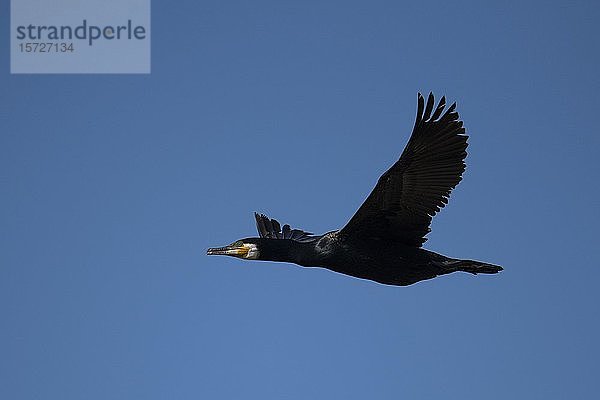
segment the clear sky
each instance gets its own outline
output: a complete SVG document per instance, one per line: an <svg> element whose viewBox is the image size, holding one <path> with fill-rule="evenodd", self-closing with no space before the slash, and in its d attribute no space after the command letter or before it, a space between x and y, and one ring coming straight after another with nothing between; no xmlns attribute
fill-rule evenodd
<svg viewBox="0 0 600 400"><path fill-rule="evenodd" d="M152 73L148 75L9 75L8 1L1 1L0 84L0 399L422 399L591 398L597 395L600 326L598 309L599 149L597 114L600 96L598 23L600 8L595 2L515 2L511 4L447 2L289 2L154 1L152 7ZM435 218L426 248L448 255L502 264L506 271L493 277L456 274L406 287L389 287L317 269L306 269L290 264L249 262L205 255L206 248L256 234L252 211L263 212L293 226L318 233L342 227L404 147L414 121L418 90L455 100L470 137L466 173L447 207Z"/></svg>

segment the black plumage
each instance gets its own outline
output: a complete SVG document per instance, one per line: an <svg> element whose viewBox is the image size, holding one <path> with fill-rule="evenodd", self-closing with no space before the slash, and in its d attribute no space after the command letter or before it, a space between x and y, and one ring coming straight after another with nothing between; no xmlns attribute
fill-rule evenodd
<svg viewBox="0 0 600 400"><path fill-rule="evenodd" d="M468 137L453 104L445 111L444 96L434 109L434 97L430 92L426 105L423 97L419 93L416 121L410 138L398 161L381 176L373 190L352 218L342 229L321 235L316 235L284 225L282 229L279 222L264 215L255 213L257 228L260 237L243 239L221 248L208 249L208 255L228 255L246 259L292 262L306 267L321 267L342 273L387 284L404 286L423 280L457 271L473 273L496 273L502 270L500 266L469 260L453 259L421 248L430 229L432 217L446 205L451 191L461 181L464 170Z"/></svg>

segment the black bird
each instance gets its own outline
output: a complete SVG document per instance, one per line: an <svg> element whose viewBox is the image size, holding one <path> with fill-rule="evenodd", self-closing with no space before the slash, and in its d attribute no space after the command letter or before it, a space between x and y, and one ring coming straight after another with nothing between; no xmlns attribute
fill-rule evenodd
<svg viewBox="0 0 600 400"><path fill-rule="evenodd" d="M257 227L260 237L241 239L225 247L208 249L207 255L227 255L249 260L260 260L290 262L307 267L320 267L355 277L371 280L385 284L403 286L457 271L491 274L501 271L503 267L477 261L450 258L421 248L433 217L447 203L451 190L461 181L464 170L468 137L453 104L443 113L446 104L444 96L434 109L434 96L429 94L426 105L423 97L419 92L417 116L412 134L405 149L396 163L380 177L374 189L344 228L321 235L316 235L284 225L282 229L279 222L264 215L255 213Z"/></svg>

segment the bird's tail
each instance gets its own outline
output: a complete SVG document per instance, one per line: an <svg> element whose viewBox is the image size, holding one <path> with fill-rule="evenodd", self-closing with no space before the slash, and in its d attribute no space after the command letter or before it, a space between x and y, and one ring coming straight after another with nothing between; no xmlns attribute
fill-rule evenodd
<svg viewBox="0 0 600 400"><path fill-rule="evenodd" d="M469 260L453 260L445 265L446 267L454 270L455 271L461 271L470 273L475 274L496 274L504 269L500 266L491 264L477 261Z"/></svg>

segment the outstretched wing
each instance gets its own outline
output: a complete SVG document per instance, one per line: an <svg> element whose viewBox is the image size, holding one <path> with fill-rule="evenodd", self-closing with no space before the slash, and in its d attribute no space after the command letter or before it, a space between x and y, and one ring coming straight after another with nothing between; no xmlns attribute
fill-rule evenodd
<svg viewBox="0 0 600 400"><path fill-rule="evenodd" d="M296 229L291 229L290 225L284 225L282 229L278 221L270 218L263 214L259 214L255 212L256 223L258 232L261 238L278 239L289 239L300 242L310 242L318 239L321 236L315 236L311 233Z"/></svg>
<svg viewBox="0 0 600 400"><path fill-rule="evenodd" d="M464 160L466 156L467 138L463 124L455 110L456 102L442 115L445 105L445 96L441 99L434 111L434 96L430 93L425 107L423 96L419 92L417 117L411 137L399 160L381 176L372 192L341 232L352 236L398 242L410 246L420 247L426 240L425 236L430 230L429 226L434 215L446 205L451 191L460 181L465 168Z"/></svg>

